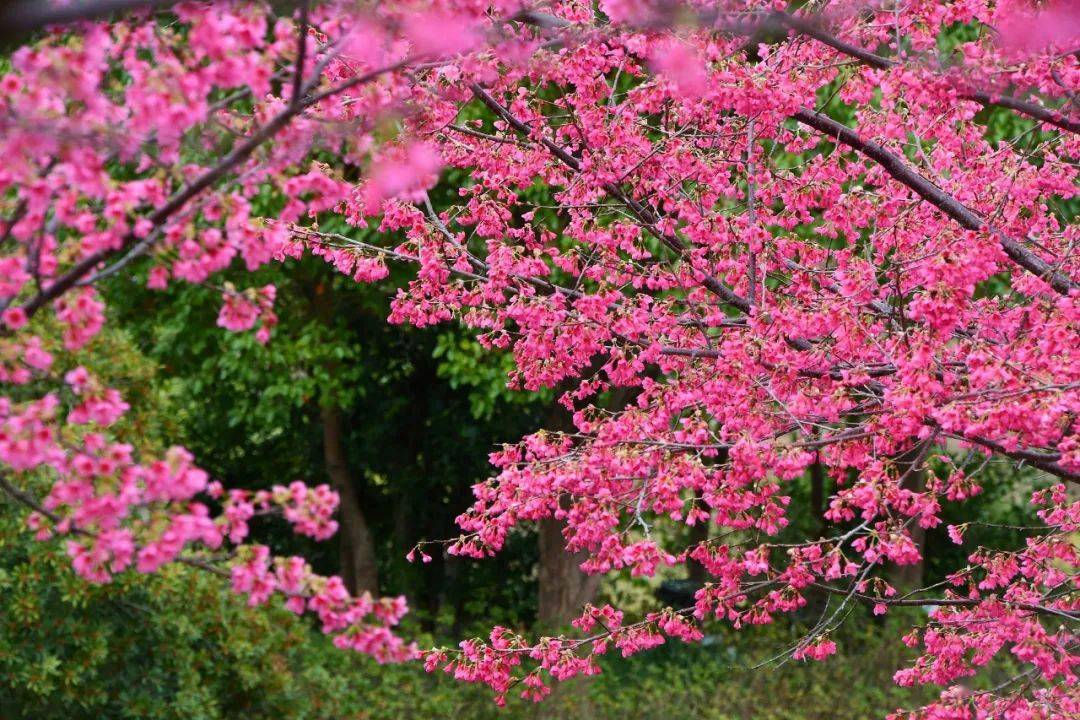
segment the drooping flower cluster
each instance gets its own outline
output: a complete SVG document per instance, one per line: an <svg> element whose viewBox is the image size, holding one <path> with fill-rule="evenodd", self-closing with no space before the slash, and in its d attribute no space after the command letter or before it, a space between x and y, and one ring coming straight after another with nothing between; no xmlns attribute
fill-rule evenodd
<svg viewBox="0 0 1080 720"><path fill-rule="evenodd" d="M55 348L36 331L35 315L50 308L63 328L62 349L75 354L100 330L106 312L93 285L118 272L145 272L152 288L176 281L203 283L220 270L313 254L360 283L384 279L389 261L413 264L417 275L394 299L390 320L421 326L456 319L475 329L483 345L513 353L515 388L562 387L574 430L536 433L492 455L498 476L478 485L450 552L479 557L498 551L516 525L553 517L565 522L567 549L586 553L585 571L649 574L666 565L696 562L711 576L692 607L664 610L627 624L616 609L585 609L578 638L525 639L507 630L426 657L430 668L540 700L552 680L596 672L595 656L613 646L626 654L698 635L697 619L757 625L804 606L811 591L874 606L935 605L928 626L908 637L924 654L896 680L947 686L940 700L913 718L1056 718L1076 715L1078 501L1066 490L1080 481L1080 239L1074 217L1080 76L1074 3L991 0L812 3L795 10L759 0L437 1L386 2L365 16L350 3L324 2L285 18L259 3L177 5L174 24L135 18L55 32L13 53L0 126L3 147L0 378L14 386L51 371ZM278 506L303 533L330 533L329 497L296 487L251 495L223 491L220 517L190 501L208 482L181 450L158 463L138 463L104 433L125 402L72 367L64 367L76 406L55 393L28 400L0 399L0 459L15 475L48 466L58 479L47 500L81 573L99 580L134 563L147 569L181 557L186 546L243 542L251 515ZM981 489L962 452L1030 467L1055 483L1032 498L1044 523L1023 548L979 549L951 577L951 588L899 592L878 569L917 562L922 553L913 529L938 526L943 504L963 502ZM302 561L244 545L229 561L232 586L258 604L277 591L294 609L315 612L343 646L376 652L400 647L360 618L396 623L401 606L345 597L339 581L314 579ZM823 536L781 546L773 537L788 524L791 482L817 466L831 485ZM219 324L269 339L274 292L226 289ZM956 683L1006 652L1023 666L1022 674L992 692L970 693ZM839 610L790 650L793 657L821 660L834 653ZM706 526L710 540L666 548L649 529L658 521ZM318 229L323 214L383 230L388 241L375 245ZM428 195L443 167L468 180L442 205ZM279 215L257 218L253 199L269 190L286 198ZM61 424L99 425L72 447ZM133 505L160 509L151 522L134 523ZM993 136L987 123L1020 128Z"/></svg>
<svg viewBox="0 0 1080 720"><path fill-rule="evenodd" d="M244 294L237 293L234 289L228 287L223 295L224 303L219 313L217 324L225 329L236 332L249 330L259 321L260 327L256 334L257 341L264 345L269 341L271 329L277 322L277 317L272 309L277 290L271 284L257 290L250 289Z"/></svg>
<svg viewBox="0 0 1080 720"><path fill-rule="evenodd" d="M128 409L113 388L103 388L82 366L68 372L65 379L80 402L66 417L66 424L93 426L75 442L63 441L60 400L52 394L17 411L6 405L1 411L0 452L10 468L21 471L49 469L59 477L41 503L26 500L34 509L28 521L41 541L56 536L67 537L67 551L75 571L89 582L104 583L131 567L147 574L175 561L225 574L198 551L223 551L231 566L232 589L248 596L250 605L262 604L275 592L284 596L286 605L296 613L312 612L321 620L324 631L336 634L336 642L387 660L406 659L416 651L390 632L405 611L404 598L378 599L349 596L339 578L317 576L300 558L272 558L264 546L242 545L248 534L248 521L257 515L280 514L299 534L323 540L335 533L338 495L325 484L311 488L300 482L256 492L233 490L227 493L194 464L192 454L180 447L171 448L162 459L138 462L132 445L109 440L103 430L118 421ZM208 505L196 500L200 494L221 500L222 511L216 518Z"/></svg>

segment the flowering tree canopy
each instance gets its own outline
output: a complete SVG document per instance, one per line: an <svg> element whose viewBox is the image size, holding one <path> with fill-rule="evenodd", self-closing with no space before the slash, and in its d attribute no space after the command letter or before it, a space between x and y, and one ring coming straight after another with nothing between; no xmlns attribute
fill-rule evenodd
<svg viewBox="0 0 1080 720"><path fill-rule="evenodd" d="M795 658L824 659L836 649L828 635L852 604L934 606L926 623L903 640L923 653L896 681L943 685L941 699L912 718L1075 718L1080 609L1075 534L1080 524L1080 266L1076 246L1080 10L1074 2L894 0L793 3L745 0L649 1L398 0L380 3L125 3L83 1L53 6L42 21L66 21L24 38L3 75L0 253L0 487L32 508L30 524L41 537L64 536L75 570L92 583L178 561L223 575L255 605L278 595L294 612L315 614L340 645L394 661L423 655L429 667L539 700L553 681L597 672L596 657L614 646L626 655L674 638L698 640L700 619L759 625L805 605L810 592L836 596L815 629L786 651ZM652 575L660 566L697 562L710 576L692 604L629 620L612 607L584 607L577 636L529 640L504 628L454 650L421 651L390 631L405 611L404 599L350 598L339 578L316 576L302 558L281 558L246 540L253 515L279 513L302 534L324 539L334 532L335 492L293 481L256 493L224 489L182 448L144 458L111 429L128 408L122 395L83 370L78 354L107 321L99 284L122 272L159 289L172 282L200 283L223 295L218 325L272 342L275 289L217 283L219 271L316 254L359 283L385 278L388 261L416 266L415 276L395 297L389 321L421 326L455 319L474 329L484 346L512 353L516 389L559 388L574 431L540 432L492 454L495 477L479 485L446 552L475 557L496 553L516 524L562 519L567 550L586 553L585 571ZM940 586L898 588L881 569L920 561L916 530L937 526L943 505L978 494L980 461L1027 465L1051 481L1030 498L1041 520L1022 547L980 548ZM789 484L816 464L835 483L821 535L783 546L773 538L788 523ZM991 691L970 692L958 683L1003 653L1020 665L1015 678ZM706 526L705 541L670 548L653 531L657 523ZM1025 129L1015 139L988 140L987 121L1005 116ZM428 193L447 169L466 179L439 205ZM357 241L348 227L377 227L382 244ZM24 480L44 473L52 490L36 498ZM617 388L631 399L614 407L600 399ZM959 544L972 519L948 530Z"/></svg>

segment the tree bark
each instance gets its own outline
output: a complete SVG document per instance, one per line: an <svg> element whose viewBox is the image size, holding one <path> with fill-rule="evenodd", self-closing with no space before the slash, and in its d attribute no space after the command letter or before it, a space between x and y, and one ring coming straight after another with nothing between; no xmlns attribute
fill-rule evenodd
<svg viewBox="0 0 1080 720"><path fill-rule="evenodd" d="M542 628L551 629L563 626L579 615L583 606L594 598L601 580L598 575L590 576L581 571L579 566L587 557L585 553L572 554L566 550L563 534L565 522L554 519L546 519L539 522L538 535L539 560L538 565L538 623ZM572 413L556 401L550 409L545 426L550 430L560 432L573 431Z"/></svg>
<svg viewBox="0 0 1080 720"><path fill-rule="evenodd" d="M922 557L919 562L908 565L900 565L890 564L887 569L888 580L897 590L902 592L916 589L922 586L924 574L926 543L926 531L916 521L909 524L908 531ZM925 492L927 484L927 476L925 464L928 444L924 442L907 452L897 457L896 461L900 472L903 477L902 487L913 492Z"/></svg>
<svg viewBox="0 0 1080 720"><path fill-rule="evenodd" d="M333 404L325 404L321 409L325 466L332 486L340 495L339 509L342 576L349 591L355 594L365 591L378 594L378 571L374 543L356 491L352 476L349 471L343 441L343 423L340 408Z"/></svg>
<svg viewBox="0 0 1080 720"><path fill-rule="evenodd" d="M600 583L600 575L585 575L578 566L586 559L585 553L571 554L566 549L562 531L566 524L558 520L548 519L540 521L539 534L539 568L538 621L542 627L555 628L566 624L579 615L583 606L594 599Z"/></svg>
<svg viewBox="0 0 1080 720"><path fill-rule="evenodd" d="M580 614L582 607L594 599L601 583L599 575L587 575L580 570L580 565L587 557L586 553L570 554L565 547L565 540L562 533L565 523L559 520L548 519L539 522L538 621L542 627L553 628L565 625ZM556 401L549 411L546 426L549 430L567 432L574 431L572 415L564 406ZM611 409L620 410L632 401L636 391L628 388L616 388L611 392L608 404ZM568 387L564 385L557 389L556 396Z"/></svg>

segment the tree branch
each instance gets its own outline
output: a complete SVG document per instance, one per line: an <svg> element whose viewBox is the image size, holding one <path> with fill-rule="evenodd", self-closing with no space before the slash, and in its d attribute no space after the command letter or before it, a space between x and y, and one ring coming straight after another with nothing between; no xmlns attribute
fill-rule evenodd
<svg viewBox="0 0 1080 720"><path fill-rule="evenodd" d="M6 477L0 474L0 489L14 500L49 520L54 526L62 523L62 518L46 508L32 496L8 481ZM223 578L231 577L229 572L202 559L182 556L177 556L175 562L206 571ZM94 533L73 526L68 532L72 534L91 538L96 537Z"/></svg>
<svg viewBox="0 0 1080 720"><path fill-rule="evenodd" d="M98 20L114 14L162 7L176 4L177 0L74 0L65 4L51 0L13 0L0 10L0 43L14 43L24 41L36 32L51 25L64 25L86 20Z"/></svg>
<svg viewBox="0 0 1080 720"><path fill-rule="evenodd" d="M647 232L685 259L688 250L681 240L673 235L662 231L656 224L658 220L652 210L626 194L612 182L605 182L601 187L605 192L628 208L635 218ZM470 87L474 96L527 139L534 139L529 127L479 85L474 83ZM715 277L703 273L702 285L725 302L749 314L751 304L747 299L737 294ZM540 135L539 142L567 167L576 173L581 173L581 165L579 160L554 142Z"/></svg>
<svg viewBox="0 0 1080 720"><path fill-rule="evenodd" d="M877 597L856 592L852 596L856 599L869 604L883 604L891 606L911 606L920 607L931 606L954 607L974 607L987 602L996 602L1006 606L1034 613L1054 615L1073 622L1080 620L1080 613L1024 602L1011 601L998 598L937 598L915 599ZM821 583L814 582L812 586L832 594L838 594L849 595L849 591L837 588Z"/></svg>
<svg viewBox="0 0 1080 720"><path fill-rule="evenodd" d="M307 48L307 37L309 26L309 0L302 0L300 7L300 21L297 40L298 45L296 65L294 74L293 89L291 101L292 107L300 104L303 92L304 80L303 82Z"/></svg>
<svg viewBox="0 0 1080 720"><path fill-rule="evenodd" d="M399 69L407 64L406 60L355 77L329 90L307 97L298 104L291 104L251 135L217 164L176 193L163 205L146 217L151 222L151 231L159 229L170 217L180 210L192 199L217 182L238 165L244 161L260 146L286 127L293 118L325 98L350 87L372 81L384 74ZM47 288L41 291L22 306L27 316L31 317L45 305L68 291L100 263L119 252L123 252L137 243L139 238L129 232L120 248L98 251L78 262ZM318 83L319 77L315 76L306 83L305 91L309 91Z"/></svg>
<svg viewBox="0 0 1080 720"><path fill-rule="evenodd" d="M1027 101L1008 96L972 90L963 93L959 96L961 99L973 101L986 106L998 106L1016 111L1022 114L1027 115L1041 122L1049 124L1074 133L1080 133L1080 123L1067 118L1061 112L1043 107Z"/></svg>
<svg viewBox="0 0 1080 720"><path fill-rule="evenodd" d="M842 40L824 31L820 26L805 19L778 11L771 16L775 24L811 38L832 48L843 55L854 58L867 65L876 69L885 70L902 65L899 61L877 54ZM1041 122L1049 124L1073 133L1080 133L1080 123L1067 118L1061 112L1038 105L1034 103L1003 95L974 90L969 90L960 94L961 98L979 103L985 106L1000 106L1028 116Z"/></svg>
<svg viewBox="0 0 1080 720"><path fill-rule="evenodd" d="M850 128L814 110L803 108L793 115L794 119L848 146L869 158L885 169L892 177L908 187L966 229L988 232L996 237L1007 255L1018 265L1047 283L1059 294L1068 295L1070 291L1079 287L1066 275L1022 245L914 170L899 157L875 142L863 138Z"/></svg>

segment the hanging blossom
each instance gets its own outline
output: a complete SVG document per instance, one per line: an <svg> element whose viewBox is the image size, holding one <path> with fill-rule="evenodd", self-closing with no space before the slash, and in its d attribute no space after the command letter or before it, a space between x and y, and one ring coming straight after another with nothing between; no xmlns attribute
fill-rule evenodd
<svg viewBox="0 0 1080 720"><path fill-rule="evenodd" d="M50 469L60 477L28 519L39 540L68 536L66 545L74 570L87 581L104 584L130 567L147 574L169 563L183 563L230 576L232 588L256 607L277 595L296 614L313 613L338 645L371 654L381 661L404 660L417 651L391 632L406 611L403 598L374 599L368 594L351 597L338 577L319 577L301 558L273 558L265 546L243 544L248 535L248 522L255 516L279 515L291 524L296 533L322 540L332 536L338 527L333 517L340 498L328 485L309 487L300 482L256 492L224 489L194 464L192 454L180 447L171 448L162 459L138 461L132 445L111 440L103 429L119 420L128 407L112 389L104 388L81 366L66 374L66 383L82 401L66 418L67 424L92 426L75 444L60 442L58 400L53 394L16 412L9 406L0 407L0 456L10 468L23 471ZM203 556L205 551L226 552L229 571L219 569ZM222 509L216 517L199 496L218 500Z"/></svg>
<svg viewBox="0 0 1080 720"><path fill-rule="evenodd" d="M79 353L101 332L108 312L95 286L105 278L148 262L147 285L160 290L172 282L205 283L237 262L250 272L283 256L289 233L253 213L253 198L268 187L288 198L278 221L294 222L334 210L352 190L336 169L310 161L313 154L333 147L357 164L372 165L371 183L380 197L413 197L436 179L440 164L433 145L408 144L372 163L374 121L399 116L410 91L405 73L411 65L460 52L486 40L479 20L486 8L403 7L372 18L355 14L348 3L322 3L305 18L278 15L261 3L179 3L167 28L143 13L114 23L88 22L52 31L11 54L12 70L1 78L5 93L0 141L10 160L0 172L0 185L5 193L0 270L0 379L11 386L63 377L63 384L36 399L0 397L0 459L8 473L3 486L34 509L29 522L40 538L64 537L75 572L91 582L105 582L130 569L152 573L167 563L181 562L229 577L231 587L257 605L279 596L292 611L315 615L336 643L387 661L411 658L416 650L392 632L407 608L402 598L351 597L340 578L317 576L300 558L276 558L264 547L248 544L248 521L257 514L281 515L299 533L323 541L336 531L337 494L324 485L312 488L298 482L263 492L227 491L208 477L185 448L172 448L162 459L144 458L113 434L130 407L121 394L78 365ZM257 341L267 343L276 320L274 286L240 289L226 281L217 324L232 332L254 331ZM40 501L18 489L21 477L44 470L56 479ZM357 48L367 32L387 39L364 57L337 51ZM34 317L50 309L58 322L60 340L51 339ZM193 161L182 144L192 136L203 152ZM72 366L54 367L58 350ZM394 39L389 29L402 27L407 35Z"/></svg>
<svg viewBox="0 0 1080 720"><path fill-rule="evenodd" d="M898 718L1076 717L1078 522L1080 380L1078 228L1061 209L1076 199L1079 70L1072 3L910 0L898 6L849 2L789 11L759 0L557 2L383 2L370 16L346 2L313 3L306 22L257 3L178 3L168 24L135 17L55 31L13 53L4 86L0 306L0 376L7 385L55 384L39 396L0 396L0 456L15 491L27 471L49 470L56 482L31 519L42 534L64 535L76 570L93 581L178 560L210 567L256 605L278 596L293 610L315 614L338 644L395 660L413 652L389 632L405 608L398 600L347 597L340 580L313 577L303 560L244 543L251 516L274 511L314 538L333 531L329 491L293 486L246 494L214 487L182 448L156 460L138 458L109 432L126 410L124 399L79 370L80 354L109 317L96 285L121 272L155 287L197 282L312 253L358 283L383 280L394 262L416 269L392 301L390 321L423 326L456 319L474 330L483 346L511 353L515 389L558 388L573 429L535 433L492 454L493 477L477 485L446 553L480 558L498 552L516 526L556 518L586 572L653 575L659 568L694 562L710 576L690 607L661 609L629 621L616 608L584 608L574 636L530 639L506 629L425 656L427 668L540 701L554 682L599 671L598 656L699 639L705 620L757 626L804 607L811 592L869 605L878 615L903 604L934 606L926 622L903 639L921 653L896 682L942 686L940 700ZM882 568L921 561L915 534L980 492L977 459L1023 465L1039 477L1030 502L1041 522L1021 547L971 548L944 588L897 589ZM790 524L791 484L817 464L830 489L821 536L781 544L775 537ZM226 288L219 323L266 340L274 320L272 290ZM795 659L826 661L835 652L840 610L786 650ZM960 683L1004 655L1021 671L991 692L972 692ZM650 530L659 523L705 527L711 540L674 548ZM319 229L326 216L383 231L371 243ZM989 140L985 117L1019 123L1019 138ZM429 192L442 172L465 180L449 198ZM267 191L285 203L274 217L258 217ZM51 312L63 337L51 340L38 316ZM969 26L960 43L939 33L959 23ZM970 520L947 531L961 545Z"/></svg>
<svg viewBox="0 0 1080 720"><path fill-rule="evenodd" d="M260 326L255 337L259 343L265 344L269 341L271 328L277 323L277 316L272 310L277 290L271 284L257 290L249 289L241 294L227 284L223 296L223 304L217 319L218 326L236 332L250 330L258 322Z"/></svg>

